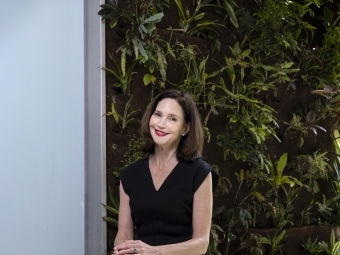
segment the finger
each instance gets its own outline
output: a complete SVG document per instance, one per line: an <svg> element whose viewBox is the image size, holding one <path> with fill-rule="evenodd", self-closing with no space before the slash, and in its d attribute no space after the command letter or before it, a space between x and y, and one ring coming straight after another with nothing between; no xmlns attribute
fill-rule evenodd
<svg viewBox="0 0 340 255"><path fill-rule="evenodd" d="M136 241L134 240L125 240L125 241L121 243L114 247L114 249L120 250L121 249L126 249L127 247L129 248L133 247L130 245L137 245Z"/></svg>
<svg viewBox="0 0 340 255"><path fill-rule="evenodd" d="M119 251L117 254L121 255L126 254L132 254L136 255L139 253L134 253L134 249L132 248L127 248L129 249L124 249Z"/></svg>

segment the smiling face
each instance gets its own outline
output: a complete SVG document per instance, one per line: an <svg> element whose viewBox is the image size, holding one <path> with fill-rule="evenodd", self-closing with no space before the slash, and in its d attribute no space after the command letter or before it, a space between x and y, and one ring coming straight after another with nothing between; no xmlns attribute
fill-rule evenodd
<svg viewBox="0 0 340 255"><path fill-rule="evenodd" d="M188 126L184 119L183 112L181 107L175 99L165 98L158 103L156 108L149 121L149 126L151 135L154 141L156 146L160 146L168 148L177 148L181 139L182 135L188 133Z"/></svg>

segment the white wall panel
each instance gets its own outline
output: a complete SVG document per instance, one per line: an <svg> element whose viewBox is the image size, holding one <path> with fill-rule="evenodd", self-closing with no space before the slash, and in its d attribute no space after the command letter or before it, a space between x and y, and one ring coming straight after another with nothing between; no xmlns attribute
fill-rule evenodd
<svg viewBox="0 0 340 255"><path fill-rule="evenodd" d="M84 254L84 128L84 4L82 0L71 1L67 0L52 1L34 0L19 0L15 1L1 1L0 16L0 254L15 254L20 253L36 255L65 255Z"/></svg>

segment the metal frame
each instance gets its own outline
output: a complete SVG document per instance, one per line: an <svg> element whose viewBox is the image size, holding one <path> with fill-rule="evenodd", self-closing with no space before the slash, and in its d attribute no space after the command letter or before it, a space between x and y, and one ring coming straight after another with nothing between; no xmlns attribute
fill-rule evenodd
<svg viewBox="0 0 340 255"><path fill-rule="evenodd" d="M102 218L106 213L101 204L106 202L106 125L105 120L102 116L105 111L105 78L104 73L99 67L105 65L105 27L97 13L105 0L84 0L84 36L85 62L84 66L85 76L85 144L85 220L85 255L103 255L107 253L107 244L106 223Z"/></svg>

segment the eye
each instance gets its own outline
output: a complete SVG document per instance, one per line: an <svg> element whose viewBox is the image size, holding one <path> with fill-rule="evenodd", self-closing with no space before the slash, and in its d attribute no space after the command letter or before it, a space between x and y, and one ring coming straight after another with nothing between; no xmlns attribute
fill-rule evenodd
<svg viewBox="0 0 340 255"><path fill-rule="evenodd" d="M169 119L172 121L177 121L177 118L175 117L170 117Z"/></svg>
<svg viewBox="0 0 340 255"><path fill-rule="evenodd" d="M160 117L162 115L158 112L156 112L155 111L154 116Z"/></svg>

